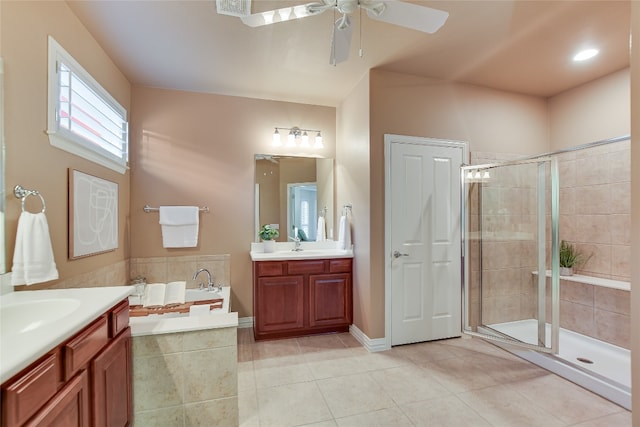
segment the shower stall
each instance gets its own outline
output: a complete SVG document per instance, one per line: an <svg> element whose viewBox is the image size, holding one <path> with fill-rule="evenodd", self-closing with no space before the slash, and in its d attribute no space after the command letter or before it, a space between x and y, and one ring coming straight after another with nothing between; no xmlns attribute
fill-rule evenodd
<svg viewBox="0 0 640 427"><path fill-rule="evenodd" d="M461 167L462 202L463 255L463 332L489 340L511 352L562 376L630 410L630 363L629 350L566 328L560 322L570 323L561 313L561 285L564 291L567 278L559 276L560 210L560 176L558 166L562 152L532 158ZM595 280L607 284L619 282L600 278ZM570 280L588 281L585 276L580 275Z"/></svg>

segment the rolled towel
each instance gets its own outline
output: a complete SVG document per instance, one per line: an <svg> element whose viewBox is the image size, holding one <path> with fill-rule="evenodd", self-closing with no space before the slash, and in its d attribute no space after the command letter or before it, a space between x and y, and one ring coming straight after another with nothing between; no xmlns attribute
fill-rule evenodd
<svg viewBox="0 0 640 427"><path fill-rule="evenodd" d="M326 230L325 221L324 217L320 216L318 219L317 230L316 241L322 241L326 240Z"/></svg>
<svg viewBox="0 0 640 427"><path fill-rule="evenodd" d="M19 217L16 238L12 271L12 285L29 285L58 279L58 273L54 259L48 224L44 212L32 213L24 211Z"/></svg>

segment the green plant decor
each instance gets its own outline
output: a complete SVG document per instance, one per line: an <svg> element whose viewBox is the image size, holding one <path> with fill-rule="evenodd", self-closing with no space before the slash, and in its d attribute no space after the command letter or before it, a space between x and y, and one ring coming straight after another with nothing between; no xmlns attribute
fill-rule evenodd
<svg viewBox="0 0 640 427"><path fill-rule="evenodd" d="M266 225L263 225L259 232L259 237L263 240L273 240L279 237L279 233L278 229L273 228L268 224L264 224Z"/></svg>
<svg viewBox="0 0 640 427"><path fill-rule="evenodd" d="M563 240L562 240L560 245L559 256L559 261L560 267L568 268L572 268L585 263L591 258L591 256L587 257L587 258L572 245Z"/></svg>

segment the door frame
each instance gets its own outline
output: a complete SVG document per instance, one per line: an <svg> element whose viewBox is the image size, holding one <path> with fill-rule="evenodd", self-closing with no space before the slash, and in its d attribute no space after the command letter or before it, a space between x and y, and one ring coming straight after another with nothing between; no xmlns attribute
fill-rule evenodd
<svg viewBox="0 0 640 427"><path fill-rule="evenodd" d="M391 297L392 293L391 286L391 264L392 260L391 235L391 191L390 187L391 183L390 179L391 175L391 148L392 144L397 143L436 147L458 148L462 150L462 160L463 164L468 163L469 152L468 149L468 142L435 138L409 136L393 134L384 134L384 141L385 186L385 225L384 246L385 254L384 258L385 268L385 349L389 349L392 347L391 326L392 322L391 315Z"/></svg>

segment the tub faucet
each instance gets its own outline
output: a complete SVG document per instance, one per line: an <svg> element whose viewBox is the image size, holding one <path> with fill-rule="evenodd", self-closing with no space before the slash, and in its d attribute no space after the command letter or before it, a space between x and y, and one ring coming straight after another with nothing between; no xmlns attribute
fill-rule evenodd
<svg viewBox="0 0 640 427"><path fill-rule="evenodd" d="M202 272L205 272L207 275L207 287L208 291L216 291L213 279L211 274L208 269L202 268L198 270L197 270L194 275L192 280L196 280L197 276ZM199 285L201 290L204 289L204 283L200 282ZM221 290L221 283L218 287L218 292L222 291Z"/></svg>

